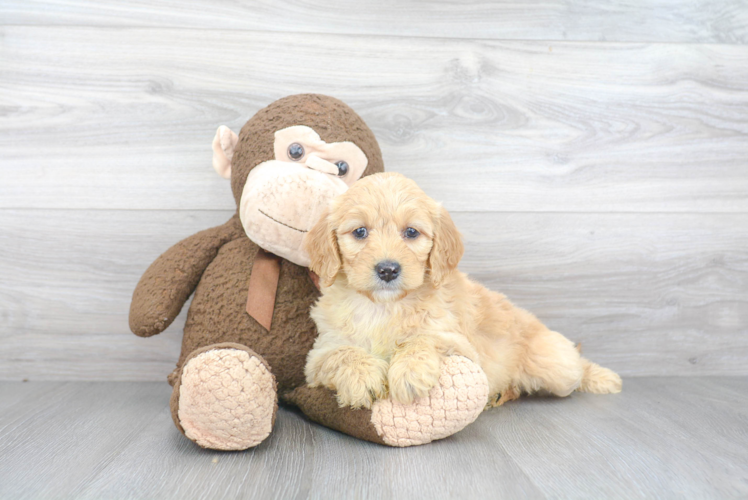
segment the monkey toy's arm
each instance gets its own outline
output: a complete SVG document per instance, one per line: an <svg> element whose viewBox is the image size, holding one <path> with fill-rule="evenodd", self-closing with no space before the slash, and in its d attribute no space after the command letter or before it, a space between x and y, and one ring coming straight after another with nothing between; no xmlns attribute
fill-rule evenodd
<svg viewBox="0 0 748 500"><path fill-rule="evenodd" d="M196 287L204 271L213 260L223 245L243 235L237 214L225 224L199 232L174 245L154 261L145 272L138 283L134 292L129 315L129 324L132 331L138 336L147 337L160 333L168 327L179 313L184 304Z"/></svg>

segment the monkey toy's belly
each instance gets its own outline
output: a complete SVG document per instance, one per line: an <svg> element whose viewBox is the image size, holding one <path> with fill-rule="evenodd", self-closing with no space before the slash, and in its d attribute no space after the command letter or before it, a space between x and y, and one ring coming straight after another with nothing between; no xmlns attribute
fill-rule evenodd
<svg viewBox="0 0 748 500"><path fill-rule="evenodd" d="M186 357L196 349L218 343L231 342L244 345L263 357L270 366L275 377L280 395L304 383L304 368L307 354L311 348L317 335L316 328L309 315L309 309L319 296L306 268L298 266L286 260L282 259L271 330L268 331L246 312L248 289L252 266L258 247L247 238L240 238L223 246L214 260L205 271L195 292L188 314L184 332L182 349L177 368L181 368Z"/></svg>

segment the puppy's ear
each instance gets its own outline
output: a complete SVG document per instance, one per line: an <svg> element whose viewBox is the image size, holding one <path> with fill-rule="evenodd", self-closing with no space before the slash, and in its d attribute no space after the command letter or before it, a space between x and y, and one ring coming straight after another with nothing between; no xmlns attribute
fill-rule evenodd
<svg viewBox="0 0 748 500"><path fill-rule="evenodd" d="M449 214L445 208L440 206L435 220L433 244L429 258L430 277L432 282L435 287L439 287L448 273L455 270L464 253L464 247L461 236Z"/></svg>
<svg viewBox="0 0 748 500"><path fill-rule="evenodd" d="M323 286L330 286L333 282L340 269L342 264L336 235L330 223L331 215L329 209L325 209L317 223L313 227L307 234L304 239L304 247L310 258L310 269L317 273Z"/></svg>

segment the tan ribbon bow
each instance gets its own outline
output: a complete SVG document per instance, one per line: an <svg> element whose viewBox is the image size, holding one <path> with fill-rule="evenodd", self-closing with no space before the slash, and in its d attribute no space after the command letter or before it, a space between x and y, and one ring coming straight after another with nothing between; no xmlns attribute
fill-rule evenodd
<svg viewBox="0 0 748 500"><path fill-rule="evenodd" d="M271 327L281 265L281 257L259 248L254 260L250 277L246 307L246 312L260 324L269 331ZM308 270L311 280L319 291L319 277L312 271Z"/></svg>

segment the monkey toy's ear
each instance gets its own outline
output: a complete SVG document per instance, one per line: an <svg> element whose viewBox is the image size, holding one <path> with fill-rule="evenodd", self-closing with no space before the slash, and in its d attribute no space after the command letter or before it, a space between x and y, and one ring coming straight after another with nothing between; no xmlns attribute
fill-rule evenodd
<svg viewBox="0 0 748 500"><path fill-rule="evenodd" d="M213 151L213 166L217 173L226 179L230 179L231 175L231 162L238 139L238 136L226 126L220 126L217 131L212 143Z"/></svg>

